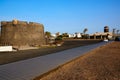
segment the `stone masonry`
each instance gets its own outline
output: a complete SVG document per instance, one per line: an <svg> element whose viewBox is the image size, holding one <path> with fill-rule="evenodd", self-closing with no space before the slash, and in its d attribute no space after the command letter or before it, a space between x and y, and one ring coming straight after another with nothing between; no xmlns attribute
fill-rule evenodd
<svg viewBox="0 0 120 80"><path fill-rule="evenodd" d="M45 43L44 28L44 26L43 25L38 23L30 22L29 23L24 21L12 20L14 21L2 21L1 24L1 35L0 44L3 46L7 45L14 46L27 46L25 45L30 46L34 46L38 45L36 46L44 45Z"/></svg>

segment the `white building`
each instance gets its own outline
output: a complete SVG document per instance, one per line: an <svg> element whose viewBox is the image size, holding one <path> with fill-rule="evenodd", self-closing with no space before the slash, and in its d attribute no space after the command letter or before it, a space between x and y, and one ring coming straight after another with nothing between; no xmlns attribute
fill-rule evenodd
<svg viewBox="0 0 120 80"><path fill-rule="evenodd" d="M73 38L77 35L74 34L68 34L69 38Z"/></svg>
<svg viewBox="0 0 120 80"><path fill-rule="evenodd" d="M97 32L93 34L88 35L90 36L90 39L104 39L105 38L112 39L113 35L113 33L111 32Z"/></svg>
<svg viewBox="0 0 120 80"><path fill-rule="evenodd" d="M81 36L82 38L81 33L75 33L77 38L81 38Z"/></svg>
<svg viewBox="0 0 120 80"><path fill-rule="evenodd" d="M55 34L51 34L52 37L56 38L58 36Z"/></svg>
<svg viewBox="0 0 120 80"><path fill-rule="evenodd" d="M75 38L75 37L79 38L83 37L81 35L81 33L76 33L72 34L68 34L69 36L69 38Z"/></svg>

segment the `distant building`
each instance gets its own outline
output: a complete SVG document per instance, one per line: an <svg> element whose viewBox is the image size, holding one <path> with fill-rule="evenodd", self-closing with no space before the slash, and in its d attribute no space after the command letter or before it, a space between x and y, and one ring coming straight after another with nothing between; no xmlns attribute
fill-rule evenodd
<svg viewBox="0 0 120 80"><path fill-rule="evenodd" d="M113 33L111 32L105 32L107 33L101 32L97 32L93 34L91 34L89 35L90 39L103 39L107 38L108 39L112 39Z"/></svg>
<svg viewBox="0 0 120 80"><path fill-rule="evenodd" d="M68 34L68 35L69 38L73 38L77 35L73 34Z"/></svg>
<svg viewBox="0 0 120 80"><path fill-rule="evenodd" d="M55 34L51 34L52 37L56 38L58 36Z"/></svg>
<svg viewBox="0 0 120 80"><path fill-rule="evenodd" d="M104 32L97 32L93 34L91 34L89 35L90 39L112 39L113 37L113 32L109 32L109 27L107 26L104 27Z"/></svg>
<svg viewBox="0 0 120 80"><path fill-rule="evenodd" d="M82 38L81 33L77 32L78 33L75 33L77 38L81 38L81 36Z"/></svg>
<svg viewBox="0 0 120 80"><path fill-rule="evenodd" d="M4 45L17 46L26 46L26 45L30 46L41 45L45 44L44 28L44 26L42 24L31 22L28 23L23 21L14 20L12 21L2 21L1 24L1 34L0 45L6 46Z"/></svg>
<svg viewBox="0 0 120 80"><path fill-rule="evenodd" d="M81 33L77 33L79 32L72 34L68 34L69 38L75 38L75 37L79 38L83 37L81 35Z"/></svg>

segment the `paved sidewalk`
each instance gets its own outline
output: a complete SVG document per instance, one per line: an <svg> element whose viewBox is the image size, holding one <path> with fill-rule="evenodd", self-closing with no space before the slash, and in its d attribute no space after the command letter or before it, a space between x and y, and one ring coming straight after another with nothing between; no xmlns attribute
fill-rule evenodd
<svg viewBox="0 0 120 80"><path fill-rule="evenodd" d="M80 47L67 50L63 51L48 55L38 57L26 60L16 62L3 65L0 65L0 80L31 80L35 77L40 75L52 69L54 69L54 68L67 62L78 57L82 54L87 52L95 48L103 45L107 43L104 42L100 42L102 43L92 44L94 45L84 46Z"/></svg>

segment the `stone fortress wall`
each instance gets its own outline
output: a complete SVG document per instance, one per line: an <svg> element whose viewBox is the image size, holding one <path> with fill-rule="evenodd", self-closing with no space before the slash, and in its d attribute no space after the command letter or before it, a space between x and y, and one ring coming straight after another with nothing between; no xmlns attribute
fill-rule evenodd
<svg viewBox="0 0 120 80"><path fill-rule="evenodd" d="M8 21L10 22L6 21L1 21L1 35L0 44L4 46L6 45L17 46L23 46L27 45L29 46L44 45L45 43L44 28L44 26L43 25L38 23L30 22L29 23L24 21L12 20L14 21Z"/></svg>

